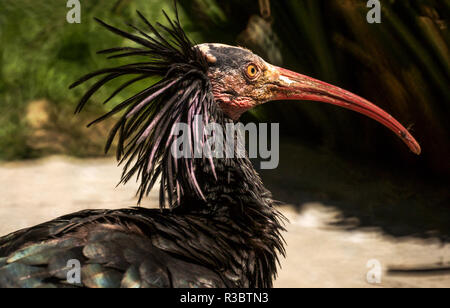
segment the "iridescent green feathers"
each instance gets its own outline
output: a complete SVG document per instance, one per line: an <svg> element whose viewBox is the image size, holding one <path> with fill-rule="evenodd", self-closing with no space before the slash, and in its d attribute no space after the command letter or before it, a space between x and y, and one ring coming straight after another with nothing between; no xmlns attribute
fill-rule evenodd
<svg viewBox="0 0 450 308"><path fill-rule="evenodd" d="M165 239L169 235L157 230L152 224L153 220L160 220L164 216L160 211L140 209L128 209L120 211L97 210L83 211L0 238L0 287L89 287L93 288L140 287L203 287L207 286L222 287L226 286L223 279L213 271L204 266L185 262L190 258L178 259L164 250L176 247L183 252L190 247L181 241L178 247ZM21 240L24 233L37 238L46 230L47 238L24 244ZM176 230L171 231L173 238L180 238L184 235ZM79 281L76 281L76 265L73 261L79 262ZM174 225L179 222L175 216L167 219ZM153 229L153 234L143 235L142 230ZM162 247L157 247L152 240L159 237L158 244ZM10 244L16 243L22 247L17 249ZM142 229L136 226L141 223Z"/></svg>

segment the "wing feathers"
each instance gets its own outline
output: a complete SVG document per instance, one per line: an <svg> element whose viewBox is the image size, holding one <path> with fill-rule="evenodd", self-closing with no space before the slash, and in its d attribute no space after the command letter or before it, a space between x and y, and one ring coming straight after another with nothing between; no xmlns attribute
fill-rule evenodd
<svg viewBox="0 0 450 308"><path fill-rule="evenodd" d="M132 287L198 287L211 285L218 286L225 286L220 276L207 268L181 260L156 247L149 237L142 235L138 228L115 224L102 223L86 224L81 218L78 228L67 234L54 234L55 238L28 245L11 253L6 257L0 258L0 287L80 287L103 288ZM81 283L70 283L67 279L69 273L75 269L67 262L71 260L78 260L81 266L80 271ZM90 219L95 221L95 219L108 220L107 215L94 215ZM72 224L73 222L59 220L59 224ZM148 225L150 217L142 218ZM181 234L172 233L175 238ZM27 231L33 234L33 228ZM40 232L41 225L35 232ZM117 218L111 217L114 222Z"/></svg>

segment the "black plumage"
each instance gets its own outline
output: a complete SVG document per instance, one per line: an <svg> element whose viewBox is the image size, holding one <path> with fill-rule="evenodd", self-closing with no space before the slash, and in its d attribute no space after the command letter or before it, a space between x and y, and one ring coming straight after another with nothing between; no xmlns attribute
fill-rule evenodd
<svg viewBox="0 0 450 308"><path fill-rule="evenodd" d="M420 154L421 148L410 132L389 114L364 98L324 82L270 64L246 49L220 44L193 45L182 30L177 16L175 20L168 19L169 26L158 25L159 31L139 14L149 34L132 25L134 35L97 21L107 29L132 41L140 47L113 48L99 52L114 57L145 57L144 61L101 70L87 75L72 85L74 87L95 77L99 78L83 96L75 112L80 112L93 94L109 81L125 76L129 78L105 100L106 104L128 85L150 78L158 78L157 82L113 107L110 111L90 124L94 124L118 113L122 113L110 133L106 146L106 152L117 138L117 158L124 168L120 182L125 183L135 175L140 183L138 191L139 201L148 194L156 182L160 179L160 210L136 208L119 210L89 210L68 215L40 225L13 233L0 239L0 287L19 286L153 287L270 287L277 272L278 255L284 255L282 216L274 207L275 203L246 155L241 156L242 141L236 132L224 135L224 141L203 127L213 122L224 131L247 110L269 101L278 100L312 100L328 103L359 112L381 123L398 135L415 154ZM171 154L177 135L172 133L178 124L187 124L187 154L183 157ZM80 260L82 279L79 284L67 283L67 260ZM197 157L196 147L202 148L211 141L218 153L214 157L203 152ZM228 158L228 144L236 158Z"/></svg>
<svg viewBox="0 0 450 308"><path fill-rule="evenodd" d="M137 176L140 182L138 194L140 201L160 178L160 210L137 208L117 210L87 210L61 217L43 224L15 232L0 239L0 287L266 287L271 287L277 271L278 254L285 254L281 235L283 218L274 207L270 192L266 190L248 158L174 158L169 149L175 137L170 132L176 123L187 123L192 126L191 142L198 141L203 144L208 136L204 131L196 135L194 116L201 115L204 124L214 122L223 126L233 121L222 112L215 100L208 75L208 65L206 56L191 43L182 29L177 16L176 20L168 19L170 27L159 25L159 31L139 14L151 35L131 25L136 35L117 29L99 20L98 22L114 33L134 41L140 47L123 47L104 50L99 53L111 54L110 58L146 56L151 60L102 70L86 75L71 86L74 87L95 77L100 77L81 99L75 112L80 112L93 94L109 81L124 76L132 76L106 99L106 103L122 90L133 83L155 76L161 78L158 82L113 107L111 111L90 124L94 124L123 111L110 133L106 146L106 152L117 137L117 158L124 166L121 182L125 183L133 176ZM80 284L67 283L67 262L71 259L80 260L82 267Z"/></svg>
<svg viewBox="0 0 450 308"><path fill-rule="evenodd" d="M269 287L271 279L263 274L274 269L274 260L260 237L252 239L252 243L238 233L250 231L230 223L225 218L206 214L184 214L139 208L118 210L88 210L74 213L34 227L18 231L0 239L0 287L195 287L245 287L252 286ZM67 283L68 260L77 259L82 265L80 285Z"/></svg>
<svg viewBox="0 0 450 308"><path fill-rule="evenodd" d="M151 86L114 107L111 111L89 124L94 124L122 111L126 110L111 131L104 151L108 151L114 138L118 137L117 159L125 165L121 181L125 183L136 173L141 183L138 193L140 201L151 189L160 175L161 207L166 205L166 193L171 207L175 199L179 203L183 196L192 192L203 197L194 172L194 160L188 158L178 165L170 152L170 146L176 136L170 133L176 123L194 123L194 115L202 115L205 125L210 121L224 123L223 116L217 110L211 90L211 84L206 74L208 66L202 54L190 41L182 29L178 20L172 21L166 16L172 28L157 24L171 38L165 39L139 12L139 15L154 36L150 36L135 26L129 25L144 37L139 37L108 25L97 19L99 23L114 33L129 39L140 45L142 48L123 47L100 51L100 53L114 53L111 57L149 56L152 61L135 63L113 68L105 69L86 75L70 87L74 87L94 77L104 76L93 85L83 97L77 107L76 112L80 112L93 94L108 81L126 75L139 75L126 82L105 101L106 103L125 87L143 79L157 76L161 79ZM199 138L203 143L206 139L206 135Z"/></svg>

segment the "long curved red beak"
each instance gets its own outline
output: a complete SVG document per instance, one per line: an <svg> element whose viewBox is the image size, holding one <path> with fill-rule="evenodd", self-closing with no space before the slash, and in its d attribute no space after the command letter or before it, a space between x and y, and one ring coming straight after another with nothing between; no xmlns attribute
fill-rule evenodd
<svg viewBox="0 0 450 308"><path fill-rule="evenodd" d="M389 114L377 106L361 97L343 89L301 74L296 73L273 65L272 74L277 76L272 76L272 83L276 85L277 89L274 100L308 100L328 103L355 111L365 115L379 122L391 130L402 139L412 152L418 155L421 153L421 147L408 130Z"/></svg>

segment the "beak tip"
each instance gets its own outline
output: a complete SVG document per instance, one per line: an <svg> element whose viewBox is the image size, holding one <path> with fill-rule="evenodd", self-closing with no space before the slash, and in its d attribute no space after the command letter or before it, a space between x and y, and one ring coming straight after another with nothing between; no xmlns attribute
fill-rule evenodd
<svg viewBox="0 0 450 308"><path fill-rule="evenodd" d="M421 148L419 145L418 147L414 153L419 156L421 153Z"/></svg>
<svg viewBox="0 0 450 308"><path fill-rule="evenodd" d="M409 146L411 151L415 154L419 156L420 155L422 151L421 147L418 142L414 139L411 141L410 139Z"/></svg>

